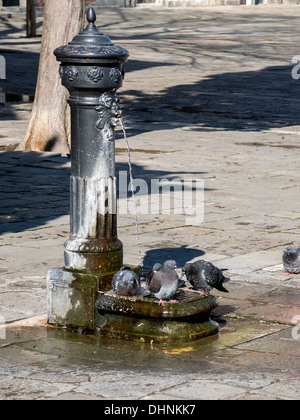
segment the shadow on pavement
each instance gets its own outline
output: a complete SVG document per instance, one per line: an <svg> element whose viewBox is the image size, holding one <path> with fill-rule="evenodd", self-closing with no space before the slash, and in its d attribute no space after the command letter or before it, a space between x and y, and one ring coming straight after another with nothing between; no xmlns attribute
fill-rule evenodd
<svg viewBox="0 0 300 420"><path fill-rule="evenodd" d="M0 158L0 234L8 232L19 232L38 227L69 212L69 159L58 155L35 152L2 152Z"/></svg>
<svg viewBox="0 0 300 420"><path fill-rule="evenodd" d="M55 154L29 151L0 152L0 234L11 232L19 232L40 227L55 219L70 213L70 189L69 185L70 171L70 158ZM148 187L144 194L151 194L151 180L164 178L171 180L175 177L169 172L158 170L147 170L141 165L132 164L133 174L135 180L139 177L147 182ZM119 180L119 171L127 173L127 198L131 198L131 190L129 184L128 163L117 163L116 168L116 175ZM177 179L185 178L185 172L176 175ZM120 190L117 182L117 192L119 196ZM202 174L202 171L195 174ZM132 219L134 224L134 215Z"/></svg>
<svg viewBox="0 0 300 420"><path fill-rule="evenodd" d="M186 245L185 245L175 248L176 247L171 248L171 247L167 248L151 249L146 252L143 263L145 268L149 269L152 268L155 263L162 263L167 260L175 260L177 264L178 268L182 268L187 262L192 260L195 258L200 258L206 253L200 249L190 248Z"/></svg>
<svg viewBox="0 0 300 420"><path fill-rule="evenodd" d="M156 94L150 95L137 91L125 91L126 100L122 100L124 103L125 115L132 125L136 122L149 124L142 131L151 131L151 123L165 123L160 128L174 128L174 120L179 125L193 125L192 129L201 131L214 129L233 130L255 130L259 131L287 126L300 125L300 119L298 111L300 92L300 82L292 78L292 66L271 66L258 71L254 71L225 73L212 75L195 83L172 86Z"/></svg>

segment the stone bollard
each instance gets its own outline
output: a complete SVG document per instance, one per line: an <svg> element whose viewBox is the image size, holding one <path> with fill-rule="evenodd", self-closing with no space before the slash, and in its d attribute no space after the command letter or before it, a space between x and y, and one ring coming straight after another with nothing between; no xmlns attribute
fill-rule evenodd
<svg viewBox="0 0 300 420"><path fill-rule="evenodd" d="M123 48L114 45L109 38L99 31L95 25L96 17L95 10L91 6L87 11L88 26L67 45L57 48L54 52L57 60L61 62L59 73L63 84L71 93L68 102L71 108L71 168L70 191L71 202L70 227L70 237L64 246L65 266L48 271L48 323L93 329L95 325L94 314L94 304L98 291L110 289L112 276L123 265L123 247L117 236L117 209L115 163L115 127L122 114L116 94L117 89L121 87L124 76L124 63L130 54Z"/></svg>

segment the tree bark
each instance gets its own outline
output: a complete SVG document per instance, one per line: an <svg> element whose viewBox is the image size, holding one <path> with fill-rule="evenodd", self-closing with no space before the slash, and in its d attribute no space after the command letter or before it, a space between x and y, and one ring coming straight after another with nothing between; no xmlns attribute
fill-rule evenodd
<svg viewBox="0 0 300 420"><path fill-rule="evenodd" d="M26 27L27 37L36 37L36 17L35 0L27 0L26 7Z"/></svg>
<svg viewBox="0 0 300 420"><path fill-rule="evenodd" d="M66 89L62 86L59 76L59 64L53 54L54 49L71 41L75 35L83 29L85 4L84 0L45 0L44 13L43 31L38 76L37 84L31 117L26 133L17 150L48 151L65 154L69 152L70 126L68 115L67 101L68 93Z"/></svg>

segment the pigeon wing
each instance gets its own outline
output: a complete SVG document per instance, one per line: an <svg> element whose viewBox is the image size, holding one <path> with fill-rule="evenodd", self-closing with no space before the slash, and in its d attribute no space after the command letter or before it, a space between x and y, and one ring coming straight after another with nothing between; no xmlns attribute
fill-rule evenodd
<svg viewBox="0 0 300 420"><path fill-rule="evenodd" d="M148 287L151 293L158 293L160 290L162 286L162 283L160 273L156 272L153 272L153 275L149 284L148 283Z"/></svg>
<svg viewBox="0 0 300 420"><path fill-rule="evenodd" d="M161 269L162 265L159 263L155 263L152 269L153 270L150 270L146 277L146 283L149 287L149 283L150 284L154 274Z"/></svg>
<svg viewBox="0 0 300 420"><path fill-rule="evenodd" d="M224 292L228 292L228 291L223 285L224 282L226 282L230 281L230 279L225 277L223 274L222 270L210 263L207 267L207 279L208 283L211 287Z"/></svg>
<svg viewBox="0 0 300 420"><path fill-rule="evenodd" d="M208 264L207 267L206 273L207 281L211 287L213 287L217 286L220 282L222 277L223 277L222 273L217 267L212 264Z"/></svg>
<svg viewBox="0 0 300 420"><path fill-rule="evenodd" d="M112 282L112 287L115 293L117 292L118 288L118 284L121 279L121 275L122 271L120 269L120 271L116 273L113 277Z"/></svg>
<svg viewBox="0 0 300 420"><path fill-rule="evenodd" d="M194 289L199 290L203 289L207 289L208 285L208 284L205 278L205 273L203 272L203 268L201 268L201 266L197 264L198 265L191 265L190 268L189 272L187 274L187 280L190 282Z"/></svg>

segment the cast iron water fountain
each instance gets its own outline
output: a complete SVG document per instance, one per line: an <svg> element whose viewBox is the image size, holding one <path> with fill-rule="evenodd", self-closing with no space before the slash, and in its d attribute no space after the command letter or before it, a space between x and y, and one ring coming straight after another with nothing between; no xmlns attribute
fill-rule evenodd
<svg viewBox="0 0 300 420"><path fill-rule="evenodd" d="M67 45L57 48L54 53L61 65L59 70L62 83L71 93L68 102L71 108L71 165L70 194L71 198L70 237L64 247L64 266L49 270L47 277L47 315L49 324L96 332L103 336L148 342L177 342L192 341L218 332L218 325L210 320L210 313L218 304L213 296L201 296L197 293L189 291L178 291L177 302L160 306L154 298L138 296L118 296L113 293L111 286L113 276L123 265L123 246L117 235L117 204L115 162L115 128L122 115L116 91L121 87L124 76L124 64L129 55L128 51L113 44L110 39L98 30L95 25L96 17L95 10L91 6L87 11L88 26ZM139 267L131 267L139 275Z"/></svg>

